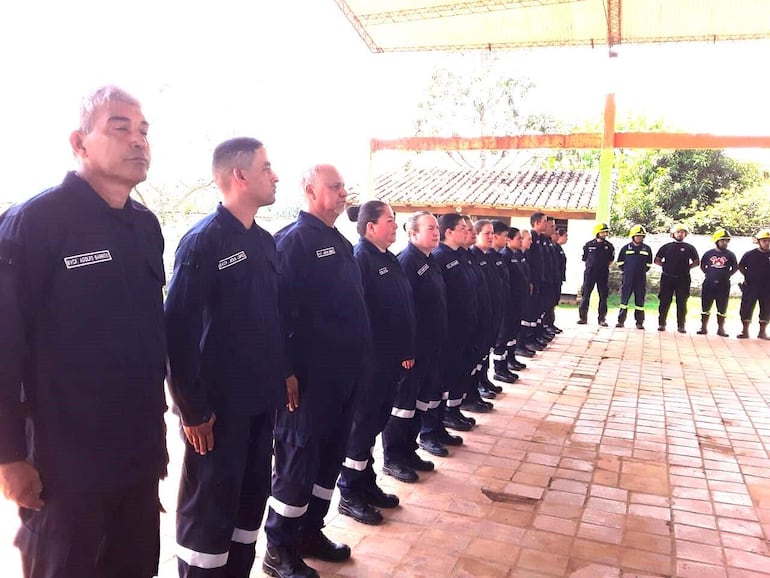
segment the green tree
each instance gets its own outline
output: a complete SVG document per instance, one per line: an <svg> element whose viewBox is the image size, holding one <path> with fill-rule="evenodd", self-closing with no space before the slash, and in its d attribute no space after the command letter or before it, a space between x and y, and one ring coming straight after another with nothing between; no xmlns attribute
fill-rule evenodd
<svg viewBox="0 0 770 578"><path fill-rule="evenodd" d="M664 231L674 220L688 223L695 232L707 232L705 221L696 217L711 207L727 192L739 197L747 190L758 185L761 181L760 172L754 164L740 162L728 157L720 150L677 150L663 151L656 150L647 152L637 159L619 178L618 189L613 206L613 222L622 229L639 222L653 231Z"/></svg>
<svg viewBox="0 0 770 578"><path fill-rule="evenodd" d="M696 232L710 233L722 226L735 235L752 235L759 229L770 225L770 184L764 183L751 189L741 192L734 189L723 190L714 203L686 220L687 224Z"/></svg>
<svg viewBox="0 0 770 578"><path fill-rule="evenodd" d="M443 63L435 67L427 89L425 98L418 103L415 124L415 136L501 136L552 132L559 123L551 116L541 112L527 112L527 95L534 85L527 77L510 73L515 67L514 55L495 52L473 52L448 55ZM479 168L496 164L511 154L511 151L451 151L447 153L454 162L465 167ZM531 152L526 150L525 155L530 158Z"/></svg>

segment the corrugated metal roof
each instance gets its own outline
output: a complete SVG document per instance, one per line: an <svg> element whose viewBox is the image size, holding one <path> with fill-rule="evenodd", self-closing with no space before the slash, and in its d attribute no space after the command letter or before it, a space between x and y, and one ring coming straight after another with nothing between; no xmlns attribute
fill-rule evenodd
<svg viewBox="0 0 770 578"><path fill-rule="evenodd" d="M417 168L393 170L375 177L375 197L397 207L464 207L487 208L504 211L545 209L563 212L594 212L597 208L599 184L599 171L585 170L520 170Z"/></svg>
<svg viewBox="0 0 770 578"><path fill-rule="evenodd" d="M612 46L628 44L693 41L710 41L770 38L770 2L766 0L334 0L368 46L374 52L429 50L457 50L515 48L553 46Z"/></svg>

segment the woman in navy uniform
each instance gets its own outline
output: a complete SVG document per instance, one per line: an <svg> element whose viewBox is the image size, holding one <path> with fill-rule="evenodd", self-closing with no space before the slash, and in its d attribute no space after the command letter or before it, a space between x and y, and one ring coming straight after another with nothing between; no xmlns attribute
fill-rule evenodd
<svg viewBox="0 0 770 578"><path fill-rule="evenodd" d="M413 369L404 373L400 381L394 406L382 436L385 461L387 465L386 473L397 474L401 471L430 471L434 469L433 462L420 458L416 453L418 434L425 433L429 439L443 432L442 389L439 370L440 354L447 337L447 314L446 291L442 275L430 252L438 246L440 237L438 222L431 213L420 211L410 216L404 226L409 236L409 244L398 254L398 259L412 287L416 320L415 349L415 363ZM433 454L447 455L448 451L440 442L432 442Z"/></svg>
<svg viewBox="0 0 770 578"><path fill-rule="evenodd" d="M353 251L362 273L365 299L372 329L373 356L374 360L368 370L359 395L345 458L338 483L341 495L339 512L365 524L379 524L383 519L377 508L394 508L400 503L397 496L385 493L377 486L372 453L376 438L383 430L394 406L397 385L403 373L413 368L415 355L414 350L415 316L411 286L396 257L388 249L396 239L397 227L393 210L382 201L372 200L358 207L357 226L360 240ZM410 469L396 471L397 463L388 462L386 455L385 472L405 482L417 481L417 475Z"/></svg>

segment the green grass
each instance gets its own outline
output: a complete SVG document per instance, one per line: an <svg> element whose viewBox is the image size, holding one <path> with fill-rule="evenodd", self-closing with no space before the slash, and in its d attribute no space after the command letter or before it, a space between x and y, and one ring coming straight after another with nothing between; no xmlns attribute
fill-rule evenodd
<svg viewBox="0 0 770 578"><path fill-rule="evenodd" d="M688 301L688 320L693 320L700 321L701 305L701 298L691 296ZM736 297L731 297L728 303L727 318L731 320L736 320L740 319L739 312L740 298ZM616 318L619 308L620 298L618 293L612 293L608 298L608 318ZM645 312L657 314L659 302L657 294L647 294L645 301ZM589 309L589 317L595 317L598 310L598 295L595 291L591 296L591 303ZM669 313L669 320L675 319L676 304L673 301ZM568 310L577 310L577 305L560 305L559 309ZM714 305L711 312L713 317L716 313L716 306ZM629 316L632 316L632 310L629 308ZM630 303L633 304L633 295Z"/></svg>

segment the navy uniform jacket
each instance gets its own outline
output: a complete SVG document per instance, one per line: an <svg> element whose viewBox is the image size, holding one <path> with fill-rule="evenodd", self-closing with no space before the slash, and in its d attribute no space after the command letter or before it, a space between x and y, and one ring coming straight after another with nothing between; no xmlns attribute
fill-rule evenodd
<svg viewBox="0 0 770 578"><path fill-rule="evenodd" d="M530 275L530 282L535 286L536 291L543 288L545 278L544 269L545 265L543 237L533 229L531 233L532 242L530 247L525 253L525 258L529 265Z"/></svg>
<svg viewBox="0 0 770 578"><path fill-rule="evenodd" d="M566 267L567 261L566 254L562 246L557 243L553 243L555 258L556 259L555 268L556 285L558 289L566 280Z"/></svg>
<svg viewBox="0 0 770 578"><path fill-rule="evenodd" d="M507 266L509 274L509 303L512 309L520 313L529 294L530 274L530 269L524 252L517 250L513 251L506 247L501 251Z"/></svg>
<svg viewBox="0 0 770 578"><path fill-rule="evenodd" d="M644 243L637 245L630 241L619 250L616 264L623 273L625 277L633 279L641 275L643 278L652 265L652 249Z"/></svg>
<svg viewBox="0 0 770 578"><path fill-rule="evenodd" d="M163 321L162 288L165 282L162 257L163 239L157 219L150 211L130 198L122 209L111 209L83 179L70 172L61 184L11 208L0 217L0 369L0 464L31 458L41 475L44 488L71 491L99 491L116 489L163 476L166 464L164 412L166 408L163 384L166 354ZM25 440L25 420L32 426Z"/></svg>
<svg viewBox="0 0 770 578"><path fill-rule="evenodd" d="M758 293L764 295L770 294L770 252L762 252L757 248L744 253L739 263L739 267L744 276L745 282L749 285L757 288Z"/></svg>
<svg viewBox="0 0 770 578"><path fill-rule="evenodd" d="M675 277L690 277L690 261L699 262L697 251L695 247L685 242L672 241L660 247L655 257L663 260L662 271L664 275Z"/></svg>
<svg viewBox="0 0 770 578"><path fill-rule="evenodd" d="M214 411L224 410L242 415L255 415L279 407L285 400L285 366L282 331L279 314L277 260L273 237L254 223L249 229L220 204L216 211L193 226L181 240L176 252L174 272L169 286L165 309L168 339L170 391L186 425L199 425Z"/></svg>
<svg viewBox="0 0 770 578"><path fill-rule="evenodd" d="M705 282L712 284L727 284L731 276L738 268L737 259L735 255L732 251L728 250L721 251L715 248L707 251L701 259L700 266L705 274Z"/></svg>
<svg viewBox="0 0 770 578"><path fill-rule="evenodd" d="M614 260L614 247L608 240L600 241L595 238L588 242L584 245L582 259L586 264L586 269L590 269L598 271L608 271L610 263Z"/></svg>
<svg viewBox="0 0 770 578"><path fill-rule="evenodd" d="M441 349L447 337L448 320L447 313L446 288L441 272L432 255L427 255L410 243L398 254L398 259L411 285L413 294L416 320L416 350L427 354L436 353Z"/></svg>
<svg viewBox="0 0 770 578"><path fill-rule="evenodd" d="M361 270L363 281L365 299L371 325L372 337L375 354L380 361L399 363L406 360L415 358L415 312L411 286L396 256L389 251L382 252L367 239L362 237L354 249L354 254Z"/></svg>
<svg viewBox="0 0 770 578"><path fill-rule="evenodd" d="M503 268L503 261L501 256L495 251L491 249L485 252L473 246L470 251L477 265L481 271L484 277L488 291L490 306L490 313L493 324L496 328L502 312L503 300L503 279L499 270Z"/></svg>
<svg viewBox="0 0 770 578"><path fill-rule="evenodd" d="M314 376L321 375L328 382L329 376L340 375L339 383L352 386L351 378L356 379L363 370L365 356L371 352L371 337L360 270L353 256L352 246L338 230L305 211L300 211L297 220L280 231L275 235L280 266L280 300L288 346L289 373L297 373L301 388L312 387ZM351 391L337 392L347 396Z"/></svg>
<svg viewBox="0 0 770 578"><path fill-rule="evenodd" d="M434 259L442 274L446 288L448 323L448 342L453 345L452 350L467 348L475 338L474 332L478 329L479 316L478 293L475 285L476 279L471 270L467 252L461 248L454 250L442 242L432 253Z"/></svg>

